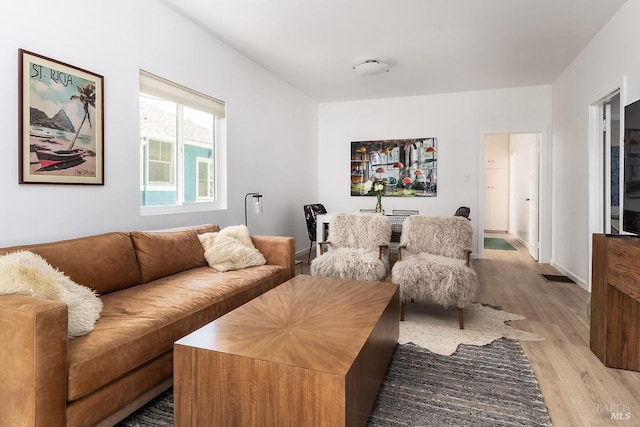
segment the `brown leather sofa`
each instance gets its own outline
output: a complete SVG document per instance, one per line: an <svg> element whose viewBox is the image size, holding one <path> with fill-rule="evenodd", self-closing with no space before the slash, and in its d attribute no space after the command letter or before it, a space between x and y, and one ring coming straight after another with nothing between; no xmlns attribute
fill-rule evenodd
<svg viewBox="0 0 640 427"><path fill-rule="evenodd" d="M172 385L173 342L294 276L294 239L288 237L252 236L253 243L267 259L266 265L221 273L207 266L197 234L219 229L212 225L174 231L153 232L116 232L57 242L0 249L0 255L17 250L27 250L37 253L77 283L90 287L100 294L104 308L94 330L86 336L67 339L67 307L64 303L19 295L0 295L0 377L2 381L0 404L0 426L65 426L112 425Z"/></svg>

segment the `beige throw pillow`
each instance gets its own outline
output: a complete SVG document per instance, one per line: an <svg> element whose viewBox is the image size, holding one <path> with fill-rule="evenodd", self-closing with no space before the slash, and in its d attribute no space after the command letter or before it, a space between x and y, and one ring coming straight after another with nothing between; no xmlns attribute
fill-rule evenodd
<svg viewBox="0 0 640 427"><path fill-rule="evenodd" d="M50 265L40 255L27 251L18 251L0 256L0 294L20 294L63 302L68 305L68 337L71 338L88 334L94 328L95 322L99 319L103 304L97 294L90 288L77 284L64 274Z"/></svg>
<svg viewBox="0 0 640 427"><path fill-rule="evenodd" d="M205 233L198 236L205 252L204 255L210 267L220 271L227 271L245 268L247 267L266 264L266 260L262 254L257 250L253 244L247 227L242 225L227 227L216 233Z"/></svg>

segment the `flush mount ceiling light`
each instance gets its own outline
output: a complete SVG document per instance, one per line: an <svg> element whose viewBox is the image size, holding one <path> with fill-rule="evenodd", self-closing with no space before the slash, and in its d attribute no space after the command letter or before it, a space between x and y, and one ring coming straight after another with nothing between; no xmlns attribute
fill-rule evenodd
<svg viewBox="0 0 640 427"><path fill-rule="evenodd" d="M357 73L364 76L373 75L388 72L390 68L388 64L381 62L377 60L367 60L364 62L353 66L353 70Z"/></svg>

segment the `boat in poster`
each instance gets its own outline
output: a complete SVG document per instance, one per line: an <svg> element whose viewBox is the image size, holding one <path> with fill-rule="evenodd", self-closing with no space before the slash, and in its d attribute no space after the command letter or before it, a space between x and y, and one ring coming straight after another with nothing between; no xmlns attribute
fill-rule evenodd
<svg viewBox="0 0 640 427"><path fill-rule="evenodd" d="M71 167L83 162L83 156L86 154L85 150L78 149L53 151L46 149L39 149L35 151L39 162L43 169L49 169Z"/></svg>

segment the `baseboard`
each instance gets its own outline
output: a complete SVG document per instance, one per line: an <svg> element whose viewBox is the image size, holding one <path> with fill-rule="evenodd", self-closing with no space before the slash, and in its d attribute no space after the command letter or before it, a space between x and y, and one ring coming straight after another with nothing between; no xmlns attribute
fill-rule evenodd
<svg viewBox="0 0 640 427"><path fill-rule="evenodd" d="M305 249L299 250L294 253L294 256L297 258L302 258L304 257L306 259L309 253L309 247L308 245ZM317 246L316 245L314 242L312 249L313 252L313 247Z"/></svg>
<svg viewBox="0 0 640 427"><path fill-rule="evenodd" d="M566 276L572 279L575 283L586 291L591 292L588 285L586 281L570 271L554 261L555 260L551 260L550 265L557 269L560 272Z"/></svg>
<svg viewBox="0 0 640 427"><path fill-rule="evenodd" d="M531 250L531 244L527 242L518 236L513 234L512 235L515 240L521 244L529 251Z"/></svg>

